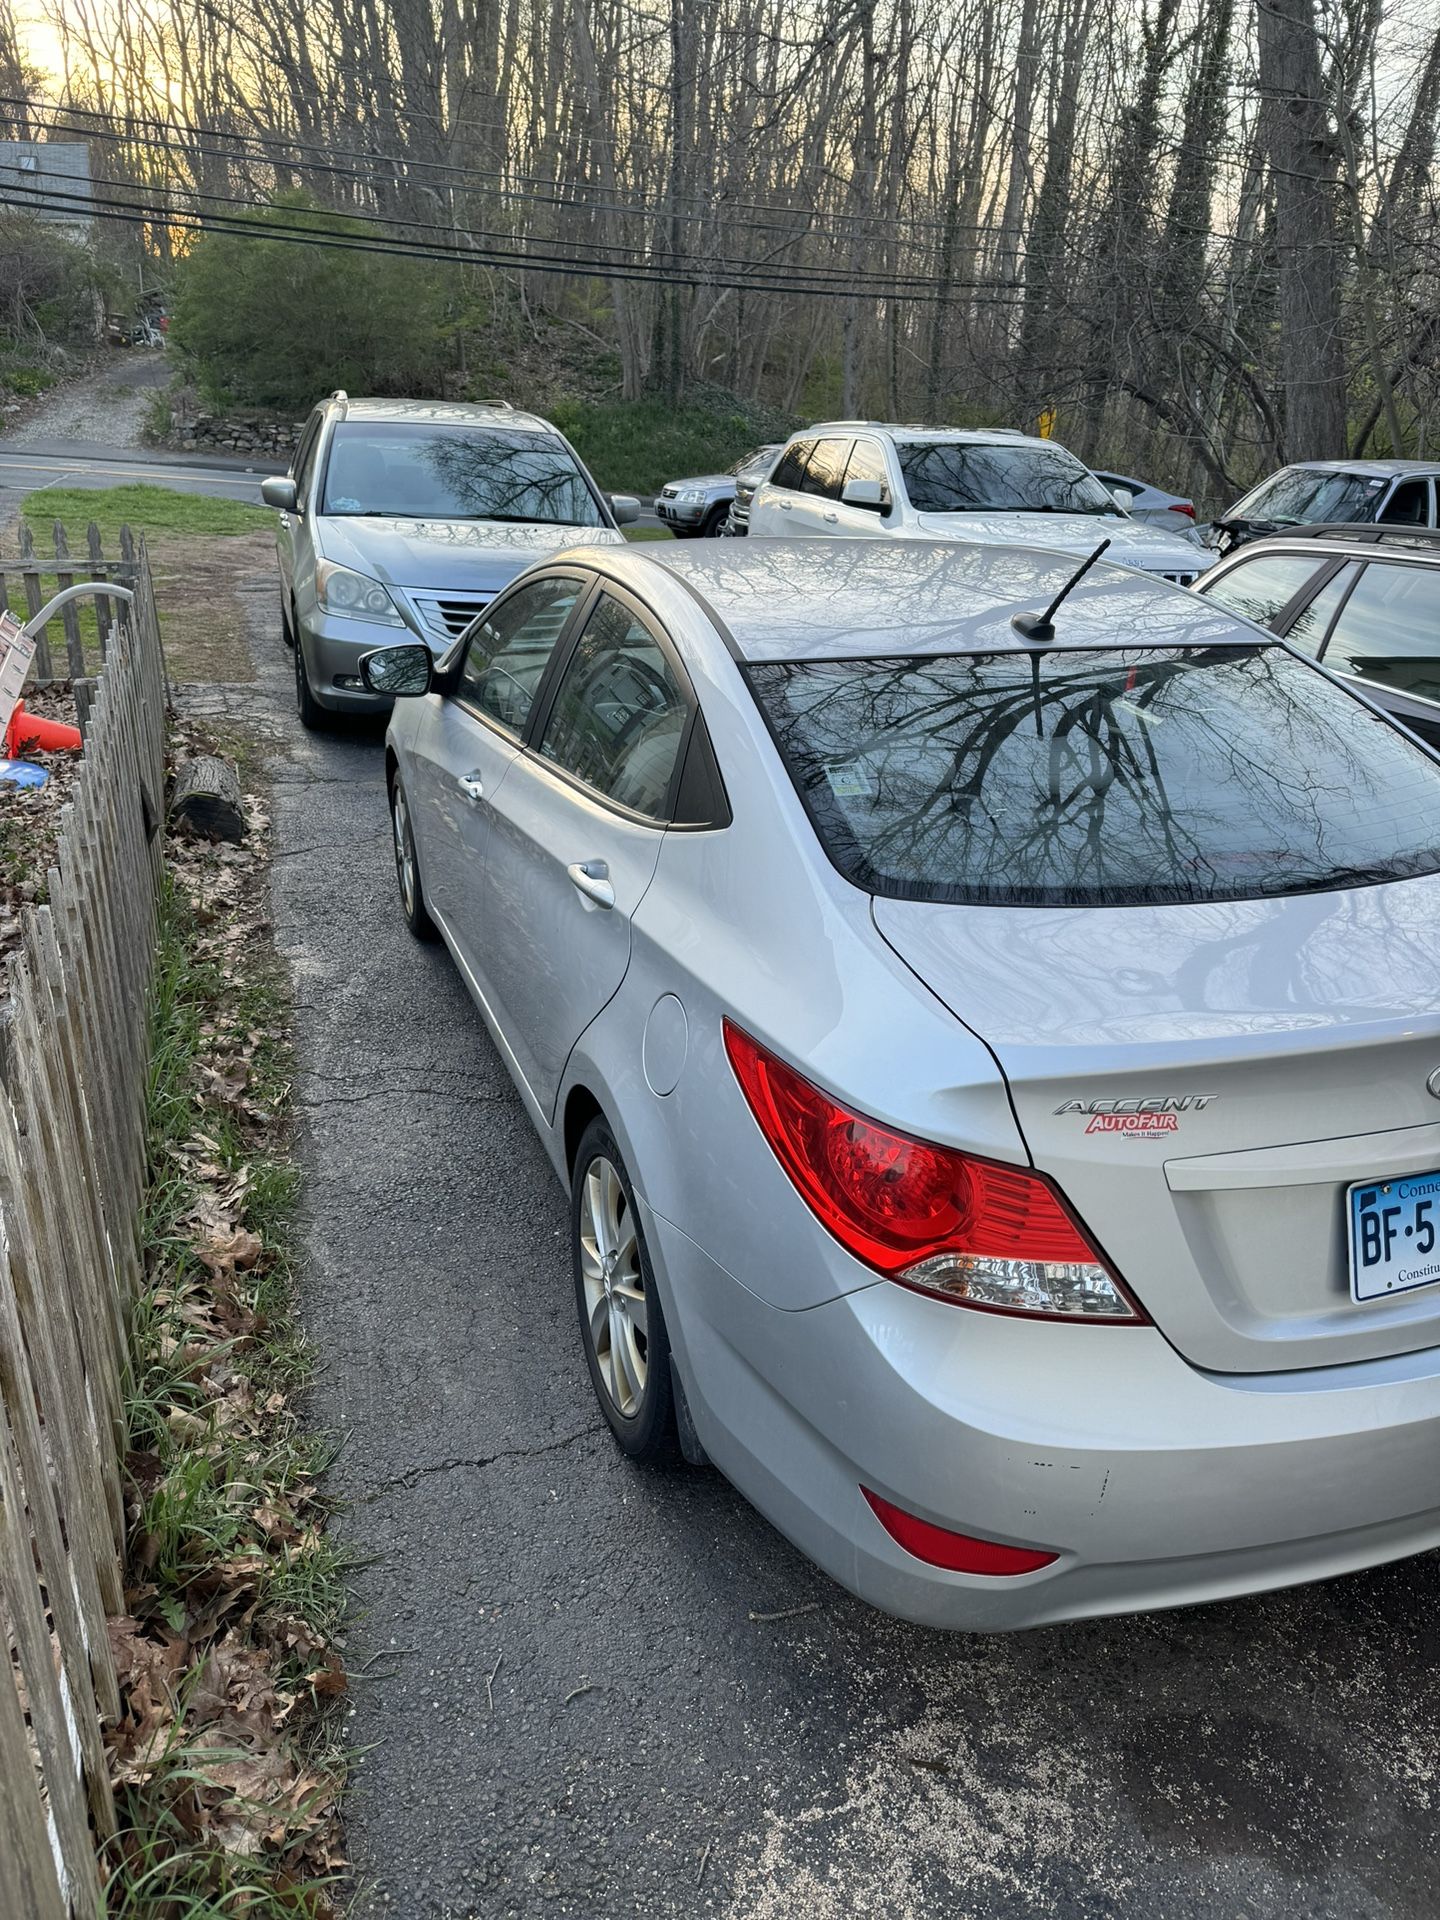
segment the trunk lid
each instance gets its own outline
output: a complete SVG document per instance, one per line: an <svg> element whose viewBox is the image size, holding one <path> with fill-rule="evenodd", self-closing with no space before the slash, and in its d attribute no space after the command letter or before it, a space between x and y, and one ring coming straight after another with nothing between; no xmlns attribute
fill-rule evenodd
<svg viewBox="0 0 1440 1920"><path fill-rule="evenodd" d="M992 1049L1006 1077L1019 1124L1036 1166L1053 1176L1161 1331L1196 1366L1230 1373L1305 1368L1359 1361L1440 1344L1440 1284L1356 1305L1349 1292L1347 1189L1352 1182L1440 1170L1440 1106L1426 1087L1440 1060L1440 876L1332 892L1228 903L1072 909L955 906L875 898L877 930L942 1001Z"/></svg>

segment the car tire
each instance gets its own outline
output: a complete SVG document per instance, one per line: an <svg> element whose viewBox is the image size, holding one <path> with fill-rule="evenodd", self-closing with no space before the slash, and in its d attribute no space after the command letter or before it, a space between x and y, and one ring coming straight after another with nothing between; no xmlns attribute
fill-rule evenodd
<svg viewBox="0 0 1440 1920"><path fill-rule="evenodd" d="M648 1465L676 1458L678 1449L668 1335L629 1176L620 1150L606 1121L598 1115L587 1127L576 1154L572 1176L571 1239L575 1290L581 1335L594 1392L619 1447L632 1460Z"/></svg>
<svg viewBox="0 0 1440 1920"><path fill-rule="evenodd" d="M302 726L311 731L321 731L329 725L328 714L315 697L303 653L303 644L297 631L293 654L296 707Z"/></svg>
<svg viewBox="0 0 1440 1920"><path fill-rule="evenodd" d="M431 941L437 937L437 929L426 907L407 796L397 770L390 781L389 796L396 875L403 917L411 934L418 940Z"/></svg>
<svg viewBox="0 0 1440 1920"><path fill-rule="evenodd" d="M729 502L723 502L713 507L707 512L700 529L700 537L709 538L718 537L729 518Z"/></svg>

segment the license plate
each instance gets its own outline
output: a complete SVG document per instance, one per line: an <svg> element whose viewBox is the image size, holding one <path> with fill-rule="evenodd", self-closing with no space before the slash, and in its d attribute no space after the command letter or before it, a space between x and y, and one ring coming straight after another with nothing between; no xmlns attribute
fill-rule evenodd
<svg viewBox="0 0 1440 1920"><path fill-rule="evenodd" d="M1350 1279L1352 1296L1358 1303L1440 1282L1440 1171L1356 1184L1349 1188L1350 1230Z"/></svg>

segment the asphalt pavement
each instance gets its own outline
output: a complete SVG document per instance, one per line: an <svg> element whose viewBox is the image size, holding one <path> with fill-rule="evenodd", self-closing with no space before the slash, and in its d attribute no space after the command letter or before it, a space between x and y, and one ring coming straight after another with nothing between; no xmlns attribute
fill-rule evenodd
<svg viewBox="0 0 1440 1920"><path fill-rule="evenodd" d="M262 683L239 698L274 734L275 926L296 981L305 1196L305 1317L323 1363L312 1410L343 1442L332 1476L357 1569L350 1732L358 1753L348 1821L361 1889L357 1914L515 1919L717 1915L736 1920L884 1920L1046 1915L1221 1920L1282 1914L1329 1920L1431 1915L1435 1908L1435 1672L1440 1653L1440 1561L1434 1556L1308 1589L1223 1606L992 1638L946 1637L879 1617L812 1568L712 1470L640 1471L618 1456L600 1422L583 1365L564 1238L566 1202L445 951L411 940L395 901L377 730L305 738L288 710L288 661L274 632L272 580L256 579L252 639Z"/></svg>

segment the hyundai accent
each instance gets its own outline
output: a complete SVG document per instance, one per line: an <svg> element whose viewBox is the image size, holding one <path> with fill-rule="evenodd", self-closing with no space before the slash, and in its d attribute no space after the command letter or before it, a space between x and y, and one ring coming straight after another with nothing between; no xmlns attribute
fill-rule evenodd
<svg viewBox="0 0 1440 1920"><path fill-rule="evenodd" d="M619 1445L637 1460L708 1457L790 1539L865 1600L923 1623L984 1630L1205 1600L1337 1574L1440 1544L1440 763L1350 687L1225 607L1102 560L1068 594L1073 558L1022 547L757 541L640 549L579 547L531 568L437 661L418 644L371 652L362 669L373 692L396 699L385 756L401 902L412 931L443 935L569 1193L579 1328L594 1392Z"/></svg>

